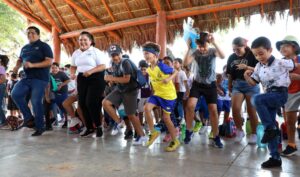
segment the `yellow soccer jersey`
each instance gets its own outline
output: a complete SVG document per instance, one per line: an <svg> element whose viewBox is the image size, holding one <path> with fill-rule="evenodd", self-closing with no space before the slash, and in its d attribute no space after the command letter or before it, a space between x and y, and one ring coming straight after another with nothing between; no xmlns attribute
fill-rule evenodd
<svg viewBox="0 0 300 177"><path fill-rule="evenodd" d="M163 83L163 80L167 78L173 73L174 69L165 64L161 61L159 61L157 65L152 70L150 66L147 70L147 71L149 75L150 81L152 85L154 93L154 95L162 98L166 100L173 100L177 98L176 91L175 87L171 79L167 84Z"/></svg>

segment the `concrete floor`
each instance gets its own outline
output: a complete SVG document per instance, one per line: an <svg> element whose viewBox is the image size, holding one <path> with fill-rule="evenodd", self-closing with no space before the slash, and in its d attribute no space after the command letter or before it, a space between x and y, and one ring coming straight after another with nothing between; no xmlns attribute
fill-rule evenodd
<svg viewBox="0 0 300 177"><path fill-rule="evenodd" d="M289 158L283 158L283 165L281 169L263 170L260 167L261 162L268 158L268 151L258 149L254 146L247 145L246 140L238 145L229 139L225 140L225 149L218 149L208 146L207 136L203 135L195 135L191 144L187 145L182 145L177 152L167 153L162 149L167 145L159 140L149 148L131 146L131 141L125 141L122 134L115 137L110 136L108 132L105 137L100 139L92 138L80 138L76 135L67 135L66 130L56 129L51 132L46 132L42 137L31 137L32 130L24 128L18 131L12 132L8 130L0 130L0 177L50 177L54 176L63 177L90 177L94 176L105 177L172 177L176 176L183 177L254 177L258 176L267 177L273 176L288 177L300 177L300 164L299 151L297 156Z"/></svg>

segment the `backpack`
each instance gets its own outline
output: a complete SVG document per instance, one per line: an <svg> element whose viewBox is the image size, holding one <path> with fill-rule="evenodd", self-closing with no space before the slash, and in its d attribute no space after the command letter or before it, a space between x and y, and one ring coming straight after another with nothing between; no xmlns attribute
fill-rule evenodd
<svg viewBox="0 0 300 177"><path fill-rule="evenodd" d="M123 59L121 63L121 67L120 65L122 72L123 70L122 65L123 67L123 62L128 61L129 61L130 64L135 73L135 74L134 78L132 75L132 77L136 82L138 84L138 88L142 88L145 84L146 86L147 81L143 74L142 75L141 69L140 71L137 67L130 59L126 58L127 59Z"/></svg>
<svg viewBox="0 0 300 177"><path fill-rule="evenodd" d="M225 120L224 124L220 125L219 126L219 135L225 137L231 138L236 136L236 127L232 118L228 118L230 119Z"/></svg>
<svg viewBox="0 0 300 177"><path fill-rule="evenodd" d="M23 119L20 118L15 116L8 116L6 119L6 120L8 124L8 125L12 131L17 130L20 128L23 123Z"/></svg>

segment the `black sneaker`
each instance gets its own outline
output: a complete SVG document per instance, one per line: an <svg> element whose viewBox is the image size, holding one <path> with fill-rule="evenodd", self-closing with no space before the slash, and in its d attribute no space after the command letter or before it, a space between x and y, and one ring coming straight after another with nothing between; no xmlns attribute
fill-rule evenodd
<svg viewBox="0 0 300 177"><path fill-rule="evenodd" d="M135 131L134 136L135 140L138 136L138 135Z"/></svg>
<svg viewBox="0 0 300 177"><path fill-rule="evenodd" d="M37 130L30 136L41 136L42 135L44 131L42 130Z"/></svg>
<svg viewBox="0 0 300 177"><path fill-rule="evenodd" d="M87 129L85 133L80 136L82 137L87 137L92 136L92 135L94 132L94 130L88 129L88 131Z"/></svg>
<svg viewBox="0 0 300 177"><path fill-rule="evenodd" d="M298 137L299 140L300 138L300 127L297 127Z"/></svg>
<svg viewBox="0 0 300 177"><path fill-rule="evenodd" d="M267 129L266 131L265 129L264 135L261 141L261 143L265 144L270 142L272 140L277 136L278 136L280 132L279 131L278 129Z"/></svg>
<svg viewBox="0 0 300 177"><path fill-rule="evenodd" d="M262 163L261 166L263 168L268 168L281 167L282 163L281 159L277 160L279 159L270 158L269 160Z"/></svg>
<svg viewBox="0 0 300 177"><path fill-rule="evenodd" d="M295 154L296 154L297 150L298 149L291 146L287 145L287 146L283 152L280 154L283 156L289 157Z"/></svg>
<svg viewBox="0 0 300 177"><path fill-rule="evenodd" d="M125 134L124 140L125 139L126 140L134 138L133 137L133 131L132 130L128 130Z"/></svg>
<svg viewBox="0 0 300 177"><path fill-rule="evenodd" d="M102 128L100 125L99 127L97 127L96 137L102 137L103 133Z"/></svg>
<svg viewBox="0 0 300 177"><path fill-rule="evenodd" d="M68 124L68 122L66 120L62 126L62 128L67 128Z"/></svg>
<svg viewBox="0 0 300 177"><path fill-rule="evenodd" d="M193 133L193 131L186 130L186 133L184 141L185 144L189 144L189 143L191 140Z"/></svg>

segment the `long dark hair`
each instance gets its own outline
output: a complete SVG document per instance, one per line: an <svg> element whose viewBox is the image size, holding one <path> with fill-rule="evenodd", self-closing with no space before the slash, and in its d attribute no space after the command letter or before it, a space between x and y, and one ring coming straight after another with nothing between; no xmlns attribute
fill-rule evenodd
<svg viewBox="0 0 300 177"><path fill-rule="evenodd" d="M82 31L80 34L81 37L81 35L85 35L92 41L91 45L94 46L95 46L95 43L94 36L90 33L86 31Z"/></svg>
<svg viewBox="0 0 300 177"><path fill-rule="evenodd" d="M7 55L0 55L0 60L1 66L2 64L5 68L6 70L9 62L9 59Z"/></svg>

